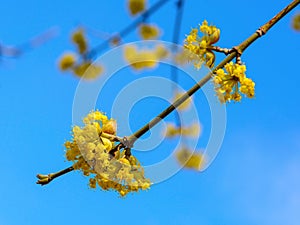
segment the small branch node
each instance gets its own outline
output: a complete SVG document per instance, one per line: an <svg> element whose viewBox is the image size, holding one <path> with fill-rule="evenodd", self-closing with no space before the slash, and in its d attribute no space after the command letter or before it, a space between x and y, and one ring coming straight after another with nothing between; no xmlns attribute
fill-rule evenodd
<svg viewBox="0 0 300 225"><path fill-rule="evenodd" d="M259 36L259 37L263 36L266 32L265 31L261 26L260 28L256 30L256 32Z"/></svg>
<svg viewBox="0 0 300 225"><path fill-rule="evenodd" d="M133 146L133 142L129 137L128 139L125 135L125 138L124 136L121 142L126 148L132 148Z"/></svg>

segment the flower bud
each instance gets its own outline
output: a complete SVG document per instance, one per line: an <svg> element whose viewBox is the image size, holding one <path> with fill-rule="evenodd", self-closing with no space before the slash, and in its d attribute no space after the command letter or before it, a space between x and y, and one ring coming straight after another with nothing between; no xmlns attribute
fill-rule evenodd
<svg viewBox="0 0 300 225"><path fill-rule="evenodd" d="M215 43L219 40L220 36L220 29L216 28L215 27L214 31L210 36L210 44L214 44Z"/></svg>
<svg viewBox="0 0 300 225"><path fill-rule="evenodd" d="M103 125L102 131L105 133L112 134L112 135L116 134L117 129L117 125L116 120L110 119L112 120L110 120L106 123Z"/></svg>

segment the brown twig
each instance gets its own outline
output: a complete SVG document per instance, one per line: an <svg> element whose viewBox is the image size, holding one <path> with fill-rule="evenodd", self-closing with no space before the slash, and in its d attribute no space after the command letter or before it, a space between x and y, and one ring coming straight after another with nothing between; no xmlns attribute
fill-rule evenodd
<svg viewBox="0 0 300 225"><path fill-rule="evenodd" d="M51 173L47 175L39 174L37 174L37 178L39 179L36 183L38 184L45 185L49 183L56 178L70 172L74 170L73 166L72 166L70 167L69 167L63 170L59 171L55 173Z"/></svg>

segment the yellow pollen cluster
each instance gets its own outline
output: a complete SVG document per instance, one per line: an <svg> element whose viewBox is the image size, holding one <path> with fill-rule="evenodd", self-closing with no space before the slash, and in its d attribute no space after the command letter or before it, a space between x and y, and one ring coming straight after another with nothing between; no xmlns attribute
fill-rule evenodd
<svg viewBox="0 0 300 225"><path fill-rule="evenodd" d="M213 51L211 49L212 45L216 43L219 40L220 36L220 30L214 26L209 26L207 21L205 20L199 28L199 30L197 29L192 29L190 33L186 38L184 42L184 48L188 49L192 54L191 57L190 61L193 61L196 68L200 68L203 62L205 62L207 66L211 68L213 67L215 59L215 55ZM203 34L200 38L199 34L199 31Z"/></svg>
<svg viewBox="0 0 300 225"><path fill-rule="evenodd" d="M124 196L130 192L136 192L140 190L148 190L151 184L150 180L144 177L144 169L133 155L124 154L126 150L122 151L118 150L113 154L109 153L114 147L114 143L110 137L116 134L116 121L112 119L108 119L106 115L98 111L95 111L90 113L83 119L84 125L83 127L75 126L73 128L73 140L65 142L66 151L65 155L67 160L73 162L73 168L76 170L81 170L85 176L90 176L89 184L90 188L96 188L97 184L104 190L115 190L122 196Z"/></svg>
<svg viewBox="0 0 300 225"><path fill-rule="evenodd" d="M74 43L77 48L78 53L77 54L68 52L63 54L60 59L59 62L59 68L63 71L72 71L75 75L79 77L83 77L86 79L93 79L100 75L103 71L103 68L99 65L93 64L91 60L86 58L85 55L87 51L88 47L84 32L82 29L79 29L73 33L71 38L73 43ZM81 58L81 60L78 59Z"/></svg>
<svg viewBox="0 0 300 225"><path fill-rule="evenodd" d="M142 38L142 39L147 40L154 39L158 38L158 37L160 33L159 28L157 26L149 24L141 24L139 27L139 33Z"/></svg>
<svg viewBox="0 0 300 225"><path fill-rule="evenodd" d="M160 60L167 57L168 53L167 49L164 47L159 45L157 46L153 49L145 49L139 50L135 47L137 46L130 45L130 46L125 47L124 56L125 60L129 62L131 67L136 70L141 70L145 68L155 68Z"/></svg>
<svg viewBox="0 0 300 225"><path fill-rule="evenodd" d="M144 11L146 7L146 0L128 0L128 7L131 14L131 15L135 15L139 13Z"/></svg>
<svg viewBox="0 0 300 225"><path fill-rule="evenodd" d="M215 73L214 79L213 79L215 86L216 91L219 98L222 103L228 102L231 100L236 101L240 101L242 97L241 98L241 93L245 95L249 98L253 98L255 90L254 88L255 84L251 79L246 77L245 73L246 69L246 65L233 64L233 62L225 64L225 69L227 73L222 69L218 69Z"/></svg>

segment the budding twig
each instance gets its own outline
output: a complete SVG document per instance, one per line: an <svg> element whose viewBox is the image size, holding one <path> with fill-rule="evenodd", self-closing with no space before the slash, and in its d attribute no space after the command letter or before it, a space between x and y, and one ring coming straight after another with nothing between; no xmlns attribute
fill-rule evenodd
<svg viewBox="0 0 300 225"><path fill-rule="evenodd" d="M138 130L133 134L127 137L121 138L114 136L109 137L119 142L110 152L113 156L115 152L120 150L121 148L125 148L126 152L126 156L130 156L130 149L136 141L158 123L172 112L191 96L200 89L205 84L211 79L215 71L222 68L236 57L241 55L249 46L261 36L266 34L271 27L272 27L279 21L289 12L299 4L300 0L293 0L290 4L277 14L269 21L258 29L258 30L245 40L239 45L233 48L235 49L209 73L202 79L173 103L163 111L156 117L154 118L148 123ZM36 183L43 185L47 184L54 179L58 177L74 170L72 166L56 173L45 175L38 174L37 176L39 179ZM167 2L167 0L163 1L160 1L161 4Z"/></svg>
<svg viewBox="0 0 300 225"><path fill-rule="evenodd" d="M39 179L36 183L38 184L45 185L49 183L56 178L70 172L74 170L73 166L69 167L65 169L55 173L53 173L46 175L41 174L37 174L37 178Z"/></svg>
<svg viewBox="0 0 300 225"><path fill-rule="evenodd" d="M208 50L212 50L217 52L224 53L226 55L227 55L233 52L233 49L222 48L217 46L208 46Z"/></svg>
<svg viewBox="0 0 300 225"><path fill-rule="evenodd" d="M172 112L186 100L202 87L206 83L211 79L215 71L224 67L228 63L234 59L237 55L241 55L252 43L264 34L266 34L271 27L272 27L279 21L289 12L299 4L300 0L293 0L290 4L277 14L269 21L258 29L262 32L256 32L254 33L239 45L235 47L235 51L233 51L220 63L209 73L201 80L197 83L190 89L162 112L158 116L154 118L148 123L133 134L127 138L133 143L139 138L147 132L158 123Z"/></svg>

